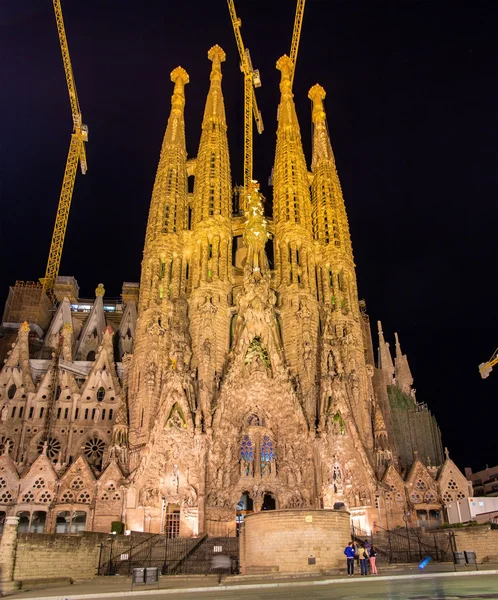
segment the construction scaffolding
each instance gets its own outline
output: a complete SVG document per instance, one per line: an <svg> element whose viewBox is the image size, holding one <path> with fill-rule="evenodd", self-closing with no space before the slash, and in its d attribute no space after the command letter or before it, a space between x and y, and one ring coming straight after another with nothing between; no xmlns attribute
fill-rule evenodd
<svg viewBox="0 0 498 600"><path fill-rule="evenodd" d="M53 304L45 293L41 284L37 282L27 281L16 281L15 285L10 287L3 315L2 323L4 327L16 325L26 321L32 325L37 325L42 331L46 331L51 321L51 311Z"/></svg>

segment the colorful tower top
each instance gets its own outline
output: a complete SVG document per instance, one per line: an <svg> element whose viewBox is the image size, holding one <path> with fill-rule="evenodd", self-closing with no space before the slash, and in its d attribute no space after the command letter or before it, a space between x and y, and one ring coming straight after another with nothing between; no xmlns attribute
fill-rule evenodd
<svg viewBox="0 0 498 600"><path fill-rule="evenodd" d="M303 150L299 125L293 99L291 78L292 68L292 61L288 56L284 55L277 61L276 68L281 71L281 81L280 85L281 97L278 114L277 139L274 172L274 195L273 208L274 218L277 228L281 228L287 225L294 226L298 225L311 235L311 206L307 168Z"/></svg>
<svg viewBox="0 0 498 600"><path fill-rule="evenodd" d="M229 220L231 213L231 185L230 164L224 103L221 85L222 76L221 69L221 64L226 58L225 52L216 44L208 51L208 58L212 61L211 82L206 102L203 121L201 138L197 157L194 193L194 200L193 223L194 227L202 222L209 221L214 218L219 221L220 217Z"/></svg>
<svg viewBox="0 0 498 600"><path fill-rule="evenodd" d="M352 267L354 264L348 222L342 191L336 167L335 160L326 124L326 116L323 103L326 93L321 85L315 84L309 91L308 96L313 102L312 118L314 126L313 138L312 171L314 175L313 184L313 231L315 239L325 246L331 255L327 257L332 262L347 260Z"/></svg>

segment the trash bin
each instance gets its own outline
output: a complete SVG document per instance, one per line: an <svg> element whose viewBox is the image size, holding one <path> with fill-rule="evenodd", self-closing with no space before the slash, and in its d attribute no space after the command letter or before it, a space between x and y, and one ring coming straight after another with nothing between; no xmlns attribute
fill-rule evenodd
<svg viewBox="0 0 498 600"><path fill-rule="evenodd" d="M478 564L477 563L477 560L476 553L472 551L465 551L464 553L467 564L474 565Z"/></svg>
<svg viewBox="0 0 498 600"><path fill-rule="evenodd" d="M133 568L132 571L132 584L145 584L145 575L146 569L144 568Z"/></svg>
<svg viewBox="0 0 498 600"><path fill-rule="evenodd" d="M455 566L456 565L465 565L466 563L466 559L465 552L461 551L463 552L453 552L453 557Z"/></svg>
<svg viewBox="0 0 498 600"><path fill-rule="evenodd" d="M158 567L150 567L145 569L145 583L148 584L158 583L159 570Z"/></svg>

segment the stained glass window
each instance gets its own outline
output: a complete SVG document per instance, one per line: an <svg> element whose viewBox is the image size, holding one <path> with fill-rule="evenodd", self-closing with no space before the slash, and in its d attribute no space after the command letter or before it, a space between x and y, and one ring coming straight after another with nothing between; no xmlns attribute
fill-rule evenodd
<svg viewBox="0 0 498 600"><path fill-rule="evenodd" d="M270 462L274 460L274 452L273 443L269 436L264 436L263 441L261 448L261 462Z"/></svg>
<svg viewBox="0 0 498 600"><path fill-rule="evenodd" d="M249 436L245 435L241 444L240 451L240 458L246 462L253 462L253 447L252 442Z"/></svg>

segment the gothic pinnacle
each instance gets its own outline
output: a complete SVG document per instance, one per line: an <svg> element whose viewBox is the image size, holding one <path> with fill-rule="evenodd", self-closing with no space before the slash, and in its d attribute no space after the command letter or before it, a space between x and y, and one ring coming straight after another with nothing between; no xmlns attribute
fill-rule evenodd
<svg viewBox="0 0 498 600"><path fill-rule="evenodd" d="M323 87L316 83L308 92L308 98L313 101L313 105L312 120L315 125L319 122L325 122L326 117L324 108L323 104L323 100L326 96L326 93Z"/></svg>
<svg viewBox="0 0 498 600"><path fill-rule="evenodd" d="M289 56L285 55L279 58L276 64L276 68L281 71L281 77L280 90L282 94L287 93L292 94L292 84L291 79L293 63Z"/></svg>
<svg viewBox="0 0 498 600"><path fill-rule="evenodd" d="M402 353L400 344L398 334L397 332L394 333L395 339L396 357L397 358L398 358L402 357Z"/></svg>
<svg viewBox="0 0 498 600"><path fill-rule="evenodd" d="M170 74L171 80L175 85L173 94L172 99L172 111L182 111L185 105L185 91L184 89L185 85L189 83L189 76L187 72L181 66L177 66Z"/></svg>
<svg viewBox="0 0 498 600"><path fill-rule="evenodd" d="M208 58L212 63L212 70L210 76L211 80L216 79L221 80L222 75L221 72L221 63L226 60L226 54L222 48L218 45L215 45L209 49L208 54Z"/></svg>

